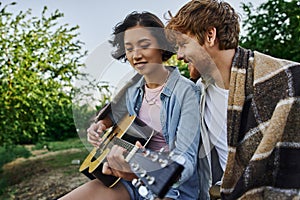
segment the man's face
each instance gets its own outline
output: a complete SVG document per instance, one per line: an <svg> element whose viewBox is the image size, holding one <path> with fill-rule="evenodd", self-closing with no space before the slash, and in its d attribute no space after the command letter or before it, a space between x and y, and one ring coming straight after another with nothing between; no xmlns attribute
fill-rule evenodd
<svg viewBox="0 0 300 200"><path fill-rule="evenodd" d="M177 57L179 60L183 60L187 63L189 63L193 65L198 71L201 75L205 75L208 74L216 67L213 61L207 52L204 45L202 46L199 44L195 36L188 34L181 34L181 35L177 37L177 49L178 47L177 53Z"/></svg>
<svg viewBox="0 0 300 200"><path fill-rule="evenodd" d="M191 79L195 81L199 79L201 75L200 74L196 68L194 67L192 63L189 63L188 66L189 74Z"/></svg>

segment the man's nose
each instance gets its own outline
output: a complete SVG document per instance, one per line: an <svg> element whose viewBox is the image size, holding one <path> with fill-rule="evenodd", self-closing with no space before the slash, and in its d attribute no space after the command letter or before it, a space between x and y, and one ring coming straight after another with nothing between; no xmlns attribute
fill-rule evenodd
<svg viewBox="0 0 300 200"><path fill-rule="evenodd" d="M180 49L182 48L178 48L177 53L177 59L179 60L183 60L184 58L184 54L182 50Z"/></svg>

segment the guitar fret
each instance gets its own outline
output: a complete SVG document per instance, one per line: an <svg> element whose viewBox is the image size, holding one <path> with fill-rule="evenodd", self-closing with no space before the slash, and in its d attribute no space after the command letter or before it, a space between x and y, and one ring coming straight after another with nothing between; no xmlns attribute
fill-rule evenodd
<svg viewBox="0 0 300 200"><path fill-rule="evenodd" d="M129 151L133 150L135 146L132 144L126 141L116 137L115 138L114 137L112 141L113 143L114 144L115 144L124 148Z"/></svg>

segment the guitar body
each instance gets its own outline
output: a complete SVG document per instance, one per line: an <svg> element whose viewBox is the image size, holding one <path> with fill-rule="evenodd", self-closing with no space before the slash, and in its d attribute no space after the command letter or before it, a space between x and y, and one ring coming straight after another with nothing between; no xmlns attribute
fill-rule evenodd
<svg viewBox="0 0 300 200"><path fill-rule="evenodd" d="M137 140L144 146L148 143L152 136L157 133L157 132L148 126L136 116L125 115L120 122L104 133L101 137L103 141L99 148L94 148L86 158L80 167L79 171L84 174L91 179L97 178L104 184L108 187L113 187L119 180L119 178L110 175L106 175L102 173L103 164L106 160L106 157L110 151L113 145L118 145L123 147L129 151L135 144Z"/></svg>
<svg viewBox="0 0 300 200"><path fill-rule="evenodd" d="M93 179L97 178L99 180L105 185L108 187L112 187L118 182L119 178L109 175L102 174L103 162L101 162L95 157L97 153L97 148L93 148L93 149L84 161L80 167L79 171L88 177L88 178ZM96 165L96 169L95 167L91 168L93 170L90 170L90 167L94 166Z"/></svg>

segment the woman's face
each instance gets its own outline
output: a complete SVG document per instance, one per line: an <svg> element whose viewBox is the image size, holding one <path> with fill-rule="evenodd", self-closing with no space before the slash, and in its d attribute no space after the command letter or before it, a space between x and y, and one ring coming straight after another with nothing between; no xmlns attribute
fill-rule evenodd
<svg viewBox="0 0 300 200"><path fill-rule="evenodd" d="M153 73L156 69L161 68L162 62L162 52L156 39L149 30L141 26L136 26L126 30L124 36L124 41L125 51L127 59L133 67L140 75L145 75Z"/></svg>

